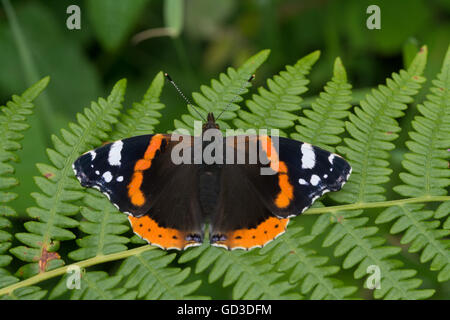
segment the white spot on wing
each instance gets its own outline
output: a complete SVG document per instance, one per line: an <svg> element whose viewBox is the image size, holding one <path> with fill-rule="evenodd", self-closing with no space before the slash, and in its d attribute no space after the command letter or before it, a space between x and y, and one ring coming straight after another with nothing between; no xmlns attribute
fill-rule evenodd
<svg viewBox="0 0 450 320"><path fill-rule="evenodd" d="M112 144L109 152L108 161L111 166L120 166L121 164L121 153L123 145L123 142L120 140Z"/></svg>
<svg viewBox="0 0 450 320"><path fill-rule="evenodd" d="M106 172L102 175L102 176L105 181L105 182L109 183L112 179L113 178L111 173L108 171Z"/></svg>
<svg viewBox="0 0 450 320"><path fill-rule="evenodd" d="M121 182L124 180L123 177L124 176L120 176L116 178L116 181Z"/></svg>
<svg viewBox="0 0 450 320"><path fill-rule="evenodd" d="M96 175L100 175L100 173L97 169L95 172Z"/></svg>
<svg viewBox="0 0 450 320"><path fill-rule="evenodd" d="M299 184L304 185L308 185L309 183L305 180L300 178L299 180Z"/></svg>
<svg viewBox="0 0 450 320"><path fill-rule="evenodd" d="M310 181L310 182L313 186L317 186L320 181L321 181L320 177L316 175L312 175Z"/></svg>
<svg viewBox="0 0 450 320"><path fill-rule="evenodd" d="M303 143L301 147L302 157L301 162L302 160L302 168L305 169L310 169L314 168L315 164L315 153L313 149L312 145L311 145L307 143Z"/></svg>
<svg viewBox="0 0 450 320"><path fill-rule="evenodd" d="M332 154L328 157L328 159L331 165L332 163L333 165L333 160L335 156L336 155Z"/></svg>
<svg viewBox="0 0 450 320"><path fill-rule="evenodd" d="M96 152L95 151L91 151L89 152L91 156L91 161L95 161L94 160L96 157Z"/></svg>

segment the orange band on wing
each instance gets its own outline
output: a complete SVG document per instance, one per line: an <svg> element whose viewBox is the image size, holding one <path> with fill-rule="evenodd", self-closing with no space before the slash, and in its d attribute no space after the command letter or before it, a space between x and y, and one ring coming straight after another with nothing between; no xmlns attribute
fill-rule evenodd
<svg viewBox="0 0 450 320"><path fill-rule="evenodd" d="M137 161L134 168L134 171L131 182L128 186L128 195L133 205L138 206L142 206L145 202L145 198L140 188L142 184L143 180L143 172L151 167L152 161L156 154L156 153L161 147L163 136L162 134L157 134L152 137L147 148L143 158Z"/></svg>
<svg viewBox="0 0 450 320"><path fill-rule="evenodd" d="M261 142L262 147L266 154L270 162L271 169L278 173L278 182L280 189L280 191L276 197L275 201L275 205L279 208L285 208L289 206L294 197L294 187L290 184L288 174L288 170L287 166L285 162L279 160L278 154L273 145L270 137L266 136L260 136L259 139Z"/></svg>
<svg viewBox="0 0 450 320"><path fill-rule="evenodd" d="M138 235L149 242L151 244L156 245L165 249L169 249L173 248L181 250L188 246L200 244L194 241L186 241L186 232L179 231L175 229L171 228L164 228L160 227L155 221L148 216L144 215L145 216L137 217L129 216L129 220L131 224L133 231Z"/></svg>
<svg viewBox="0 0 450 320"><path fill-rule="evenodd" d="M282 234L285 230L289 221L289 218L282 219L274 217L270 217L255 228L249 229L240 229L230 232L226 233L226 240L213 243L216 245L222 245L232 249L237 248L249 249L255 247L262 247L270 241L274 239L278 236Z"/></svg>

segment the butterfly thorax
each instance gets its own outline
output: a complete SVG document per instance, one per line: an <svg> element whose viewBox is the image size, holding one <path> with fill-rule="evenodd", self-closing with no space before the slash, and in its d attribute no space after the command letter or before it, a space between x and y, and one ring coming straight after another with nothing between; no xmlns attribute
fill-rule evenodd
<svg viewBox="0 0 450 320"><path fill-rule="evenodd" d="M203 133L204 132L209 129L220 129L219 125L215 122L215 119L213 113L208 113L207 118L207 122L203 124L202 129Z"/></svg>

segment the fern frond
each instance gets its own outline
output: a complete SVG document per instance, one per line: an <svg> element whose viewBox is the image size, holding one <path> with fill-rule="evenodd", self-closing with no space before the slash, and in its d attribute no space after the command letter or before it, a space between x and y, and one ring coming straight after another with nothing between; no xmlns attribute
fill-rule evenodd
<svg viewBox="0 0 450 320"><path fill-rule="evenodd" d="M234 284L232 292L232 299L266 299L270 300L279 299L302 299L301 295L293 291L293 287L288 281L281 279L283 273L274 271L271 264L263 261L266 257L256 255L253 251L249 252L241 251L225 251L219 248L207 245L203 245L184 253L180 258L178 262L183 263L187 262L198 257L195 273L199 273L204 272L208 267L212 267L209 273L208 279L210 283L215 282L224 276L223 285L225 287Z"/></svg>
<svg viewBox="0 0 450 320"><path fill-rule="evenodd" d="M153 133L156 125L158 124L161 113L157 111L162 109L166 106L159 100L163 88L165 79L163 73L159 72L153 80L150 86L144 95L141 101L133 104L132 108L129 109L122 113L112 135L112 140L116 140L135 136Z"/></svg>
<svg viewBox="0 0 450 320"><path fill-rule="evenodd" d="M9 294L1 296L0 300L40 300L44 298L47 294L47 290L43 290L36 286L27 286L29 287L20 288Z"/></svg>
<svg viewBox="0 0 450 320"><path fill-rule="evenodd" d="M357 266L353 276L357 279L363 278L368 275L367 268L372 265L380 268L381 284L381 288L374 291L375 298L396 299L423 299L432 295L435 290L427 290L417 289L421 284L422 280L411 278L417 274L417 270L407 269L399 269L403 264L401 261L389 258L401 252L401 247L382 245L386 242L385 238L377 236L378 228L373 226L366 226L369 220L369 217L360 217L362 210L355 211L345 211L338 212L333 227L328 233L323 243L324 248L336 244L334 255L338 257L346 255L342 267L348 269ZM325 229L332 222L325 222L325 219L317 220L315 228L320 229Z"/></svg>
<svg viewBox="0 0 450 320"><path fill-rule="evenodd" d="M69 275L64 275L59 282L50 293L49 299L92 300L98 300L127 299L131 300L136 298L136 291L132 291L127 293L125 288L117 288L123 277L118 275L114 276L109 276L108 273L101 271L92 271L81 274L79 288L74 287L73 289L69 289L67 284Z"/></svg>
<svg viewBox="0 0 450 320"><path fill-rule="evenodd" d="M371 94L367 95L365 100L361 101L361 106L355 108L355 112L350 115L350 121L346 123L346 129L352 137L344 139L346 146L341 146L336 149L347 157L353 167L352 176L338 196L332 195L337 201L350 203L359 202L381 201L385 200L385 189L379 185L388 182L392 170L388 168L389 151L396 147L391 141L395 140L398 136L397 132L401 130L396 119L404 115L403 110L407 109L407 104L413 101L412 97L417 93L425 79L421 76L424 67L417 67L425 63L421 60L426 60L426 49L422 49L423 51L418 54L407 71L403 70L392 74L392 79L387 79L386 85L379 85L377 89L373 89Z"/></svg>
<svg viewBox="0 0 450 320"><path fill-rule="evenodd" d="M346 127L352 138L344 139L346 146L337 147L338 151L345 155L353 167L353 172L348 183L339 194L330 196L338 202L361 202L380 201L386 199L383 194L385 190L380 184L387 182L392 171L386 167L390 164L386 161L389 155L387 151L392 150L395 146L391 143L397 136L396 132L401 131L395 119L403 115L402 110L408 108L406 104L412 101L411 97L418 92L420 85L425 80L421 77L426 61L426 48L422 48L407 71L401 70L399 74L393 73L393 78L387 80L386 86L381 85L366 96L360 107L355 107L355 114L350 114ZM434 290L418 290L422 280L412 278L418 271L399 268L403 265L401 261L389 258L401 252L401 247L383 246L386 239L376 236L379 228L367 225L369 217L360 217L362 210L346 212L337 212L334 225L323 242L323 246L337 245L334 251L335 256L345 256L343 265L345 269L357 266L354 276L357 280L367 275L367 267L371 265L379 266L381 274L381 289L375 290L373 295L377 298L396 299L419 299L428 297L433 294ZM331 223L329 219L318 219L314 228L318 230L325 230Z"/></svg>
<svg viewBox="0 0 450 320"><path fill-rule="evenodd" d="M27 210L30 217L40 220L26 222L24 226L29 233L16 233L16 238L26 245L13 248L11 252L22 261L29 262L18 270L17 274L23 277L29 277L38 273L55 268L64 264L57 252L60 241L74 239L75 235L68 228L78 227L78 221L72 218L79 210L79 207L70 203L83 197L84 193L79 183L74 177L72 164L79 155L94 145L98 145L107 137L106 132L111 130L111 124L115 123L125 93L126 81L122 80L116 84L107 100L100 98L98 103L92 103L90 108L86 108L83 114L77 114L78 124L69 124L70 130L61 129L62 139L56 136L52 136L55 149L48 149L47 153L52 165L39 164L38 168L44 177L36 177L35 182L42 192L32 194L38 206Z"/></svg>
<svg viewBox="0 0 450 320"><path fill-rule="evenodd" d="M71 300L102 300L121 299L121 296L126 292L126 288L116 288L117 284L122 280L122 276L109 276L106 272L100 271L94 271L90 272L87 272L83 275L81 283L81 288L78 290L72 290ZM123 298L127 299L133 299L135 295L135 292Z"/></svg>
<svg viewBox="0 0 450 320"><path fill-rule="evenodd" d="M291 285L301 281L300 288L302 294L310 294L310 299L343 299L356 291L356 287L344 287L342 282L330 277L339 271L340 267L332 265L326 265L329 259L319 255L313 250L307 248L309 244L318 234L302 235L302 228L296 225L300 222L294 218L288 228L288 232L261 250L260 254L268 255L272 264L277 264L277 270L287 273ZM335 151L333 146L342 140L337 136L344 131L344 119L348 117L348 109L352 106L348 103L351 98L351 85L347 83L346 73L341 61L337 58L334 65L333 78L327 84L322 92L312 105L312 109L303 109L305 116L299 118L300 125L296 126L297 133L292 133L292 138L308 142L321 147L330 151Z"/></svg>
<svg viewBox="0 0 450 320"><path fill-rule="evenodd" d="M405 154L402 163L403 167L410 173L400 173L400 178L405 184L394 188L400 195L413 197L431 195L447 195L447 189L450 183L450 170L448 170L448 163L450 144L450 47L449 47L440 73L433 82L434 86L430 89L431 93L425 102L417 107L422 116L416 116L412 123L414 130L408 133L412 140L406 142L407 147L411 152Z"/></svg>
<svg viewBox="0 0 450 320"><path fill-rule="evenodd" d="M264 50L249 58L241 67L236 70L230 67L227 70L227 74L223 73L219 74L219 80L213 79L210 86L203 85L200 87L201 93L195 91L192 96L197 105L197 109L206 120L207 113L212 112L217 116L230 103L230 107L222 115L218 123L222 129L231 128L226 121L236 118L236 111L240 108L236 103L242 101L242 95L249 91L247 88L252 85L248 82L251 76L268 57L270 50ZM193 110L191 106L187 106L190 114L185 114L181 116L181 120L174 120L175 128L179 129L183 128L193 133L194 121L202 120L197 113Z"/></svg>
<svg viewBox="0 0 450 320"><path fill-rule="evenodd" d="M80 248L70 253L69 257L77 261L121 251L126 250L129 239L120 235L129 230L129 225L127 216L117 210L104 195L95 190L89 189L83 200L85 205L80 212L87 221L82 221L79 226L80 230L88 235L76 241ZM152 133L155 125L160 122L156 119L162 116L157 110L164 108L164 104L158 102L164 83L164 77L161 71L159 72L144 95L141 102L132 104L134 106L121 116L112 135L112 140L116 140L128 137Z"/></svg>
<svg viewBox="0 0 450 320"><path fill-rule="evenodd" d="M305 77L309 74L311 68L318 59L320 55L320 51L316 51L296 61L298 62L293 66L287 66L285 71L282 71L277 75L267 81L268 90L262 87L258 88L259 94L253 94L252 99L245 102L250 112L243 110L238 111L238 118L232 121L236 128L245 130L252 128L270 129L272 128L285 129L293 126L298 117L294 112L301 109L300 103L303 99L299 96L308 90L306 86L310 81ZM287 135L280 130L280 135Z"/></svg>
<svg viewBox="0 0 450 320"><path fill-rule="evenodd" d="M400 172L400 178L405 184L394 187L395 191L406 197L416 197L430 195L446 195L448 186L450 185L450 171L448 167L448 161L450 146L450 47L449 47L440 73L433 82L434 86L424 103L417 106L421 116L416 116L412 123L414 130L408 133L412 140L405 142L411 152L405 154L402 163L403 167L409 172ZM391 233L405 232L401 240L402 245L410 243L409 252L421 252L420 262L424 263L431 260L431 270L440 271L438 275L438 281L450 281L450 241L442 239L450 234L450 229L438 229L440 220L430 220L435 215L433 211L424 209L424 205L406 205L388 208L378 216L376 223L395 222L390 229ZM441 212L435 219L446 217L450 212L449 206L444 204L441 207Z"/></svg>
<svg viewBox="0 0 450 320"><path fill-rule="evenodd" d="M347 75L341 61L338 57L335 61L332 80L328 82L323 91L319 96L312 104L310 109L303 109L304 117L299 118L300 125L294 126L297 132L291 134L291 138L310 143L325 149L331 152L335 152L332 146L341 142L339 135L345 131L343 120L347 118L350 113L348 109L352 108L349 102L351 99L351 90L352 86L347 82Z"/></svg>
<svg viewBox="0 0 450 320"><path fill-rule="evenodd" d="M23 137L22 132L28 129L27 118L32 114L34 106L33 102L46 87L49 81L49 76L41 80L29 88L20 96L13 95L12 101L7 102L6 106L1 106L0 123L0 288L5 287L18 281L16 277L12 276L6 268L12 260L12 257L6 254L11 245L12 235L7 231L1 229L6 229L12 226L8 218L16 216L15 210L6 204L18 196L14 193L6 191L18 184L18 180L13 176L14 169L10 162L19 160L16 153L21 147L19 142Z"/></svg>
<svg viewBox="0 0 450 320"><path fill-rule="evenodd" d="M306 247L315 237L312 235L303 235L303 227L295 226L290 226L289 231L277 240L272 242L261 250L261 254L269 255L271 264L277 264L277 271L288 273L290 283L294 284L300 281L300 291L302 295L310 294L310 299L343 299L349 296L355 292L358 288L351 286L344 286L342 281L329 277L335 274L341 269L337 266L324 265L329 261L329 257L319 256L315 251Z"/></svg>
<svg viewBox="0 0 450 320"><path fill-rule="evenodd" d="M128 237L119 236L129 230L129 225L127 216L119 212L100 194L92 192L95 190L89 190L89 193L83 199L86 206L81 208L81 213L85 221L80 221L79 229L88 235L82 238L75 240L80 248L69 253L69 258L78 261L83 260L97 256L127 250L126 245L129 241Z"/></svg>
<svg viewBox="0 0 450 320"><path fill-rule="evenodd" d="M183 269L170 267L167 266L175 259L176 254L169 254L160 250L150 250L127 258L121 265L116 275L125 277L124 283L120 286L132 291L137 290L137 298L142 299L165 299L169 300L176 299L190 299L203 298L190 295L200 286L202 281L198 280L186 283L185 281L191 272L189 267Z"/></svg>

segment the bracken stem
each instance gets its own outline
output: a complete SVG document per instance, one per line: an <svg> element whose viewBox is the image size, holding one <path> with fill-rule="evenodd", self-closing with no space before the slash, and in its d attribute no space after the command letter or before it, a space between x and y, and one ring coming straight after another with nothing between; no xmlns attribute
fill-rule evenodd
<svg viewBox="0 0 450 320"><path fill-rule="evenodd" d="M306 211L304 214L318 214L348 210L353 210L373 208L384 207L388 207L401 205L409 203L432 202L439 202L450 201L450 196L423 196L421 197L411 198L395 200L378 202L370 202L366 203L364 202L345 205L331 206L330 207L312 208Z"/></svg>
<svg viewBox="0 0 450 320"><path fill-rule="evenodd" d="M145 245L140 247L120 252L107 255L101 255L85 260L68 265L49 271L42 273L27 279L4 288L0 290L0 297L5 294L11 293L16 289L32 285L54 277L62 275L67 272L68 268L76 266L83 268L107 262L112 261L118 260L126 258L130 256L137 255L149 250L155 249L157 247L149 245Z"/></svg>
<svg viewBox="0 0 450 320"><path fill-rule="evenodd" d="M32 285L66 273L69 267L73 266L77 266L81 268L85 268L91 266L117 260L124 259L131 256L140 254L146 251L151 250L157 247L149 245L145 245L140 247L120 252L107 255L101 255L49 271L37 275L27 279L4 288L0 290L0 297L3 295L12 293L16 289ZM438 202L450 201L450 196L431 196L427 196L387 201L368 203L359 203L326 207L309 209L303 214L317 214L342 211L382 207L399 206L409 203Z"/></svg>

